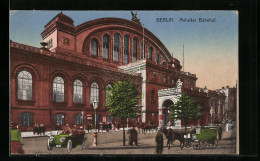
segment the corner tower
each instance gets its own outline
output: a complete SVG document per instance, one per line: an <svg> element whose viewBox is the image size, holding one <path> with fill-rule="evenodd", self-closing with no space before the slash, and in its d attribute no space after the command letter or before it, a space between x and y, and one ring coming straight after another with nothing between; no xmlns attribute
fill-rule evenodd
<svg viewBox="0 0 260 161"><path fill-rule="evenodd" d="M68 17L61 12L57 15L46 25L44 30L41 34L42 37L44 42L48 43L47 48L52 51L56 51L57 47L58 48L75 51L75 44L74 25L74 21L69 17Z"/></svg>

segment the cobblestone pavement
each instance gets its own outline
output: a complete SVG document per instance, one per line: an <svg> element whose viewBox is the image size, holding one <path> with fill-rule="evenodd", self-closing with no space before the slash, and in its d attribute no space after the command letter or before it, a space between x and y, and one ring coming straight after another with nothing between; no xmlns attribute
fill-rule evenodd
<svg viewBox="0 0 260 161"><path fill-rule="evenodd" d="M123 146L122 139L118 139L114 142L104 143L100 143L97 147L93 147L92 144L88 144L86 149L82 149L80 145L72 149L72 153L68 153L66 148L56 148L54 147L52 151L47 151L47 141L48 137L42 137L24 138L23 140L24 144L23 148L26 154L83 154L97 154L101 155L106 154L154 154L155 148L155 134L151 134L141 135L140 133L138 141L138 146L131 146L127 145L129 140L126 140L126 146ZM235 140L220 140L218 145L215 149L211 149L205 148L207 149L194 150L191 146L190 148L181 150L179 146L179 141L175 141L169 151L167 147L164 147L163 154L235 154ZM89 142L94 143L90 139ZM166 145L166 141L165 139L164 145ZM126 137L127 139L127 134Z"/></svg>

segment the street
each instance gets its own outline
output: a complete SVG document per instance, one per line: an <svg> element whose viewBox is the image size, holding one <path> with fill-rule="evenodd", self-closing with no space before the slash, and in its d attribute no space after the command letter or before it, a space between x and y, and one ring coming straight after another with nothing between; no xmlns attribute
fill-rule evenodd
<svg viewBox="0 0 260 161"><path fill-rule="evenodd" d="M37 137L23 138L23 142L24 144L23 148L26 154L102 154L154 154L155 148L155 133L147 134L138 134L138 146L128 146L128 135L126 135L126 146L123 146L122 139L122 133L118 132L119 133L113 132L115 133L104 133L100 134L98 139L99 144L96 148L92 146L93 142L93 134L84 134L88 137L87 145L87 149L82 149L81 144L72 149L71 153L67 153L67 148L58 148L54 147L51 152L47 150L47 142L48 136ZM169 151L166 145L166 139L164 139L164 145L163 154L235 154L235 146L234 140L229 139L225 140L220 140L218 145L215 149L211 149L207 148L203 149L195 150L191 147L190 148L181 150L179 146L179 141L176 139ZM106 141L106 135L108 135L107 138L114 135L114 139L109 139L110 141Z"/></svg>

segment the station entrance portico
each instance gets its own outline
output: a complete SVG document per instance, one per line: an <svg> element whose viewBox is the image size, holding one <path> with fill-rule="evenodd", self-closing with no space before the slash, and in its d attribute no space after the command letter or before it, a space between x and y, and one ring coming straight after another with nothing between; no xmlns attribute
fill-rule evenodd
<svg viewBox="0 0 260 161"><path fill-rule="evenodd" d="M170 106L177 102L178 100L178 96L181 96L181 89L182 83L179 79L177 82L177 86L176 88L172 88L162 89L158 91L158 106L159 114L158 118L159 122L159 127L165 127L169 126L180 127L181 125L181 120L172 120L169 118L170 110Z"/></svg>

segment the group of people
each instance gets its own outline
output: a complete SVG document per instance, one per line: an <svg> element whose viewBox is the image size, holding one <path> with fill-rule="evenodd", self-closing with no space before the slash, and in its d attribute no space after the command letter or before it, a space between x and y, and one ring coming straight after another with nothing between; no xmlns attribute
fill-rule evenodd
<svg viewBox="0 0 260 161"><path fill-rule="evenodd" d="M40 125L36 123L33 128L33 134L36 135L34 134L41 135L41 134L45 135L45 126L42 122Z"/></svg>
<svg viewBox="0 0 260 161"><path fill-rule="evenodd" d="M120 126L121 125L117 122L110 122L104 123L100 122L99 125L98 123L96 128L98 131L102 131L104 130L108 132L111 130L114 131L119 130ZM89 133L90 129L95 129L95 125L91 124L87 124L87 126L86 126Z"/></svg>
<svg viewBox="0 0 260 161"><path fill-rule="evenodd" d="M63 129L61 134L72 135L79 135L84 134L84 130L81 130L76 127L76 125L73 126L75 127L71 129L68 124L65 125L67 126Z"/></svg>

